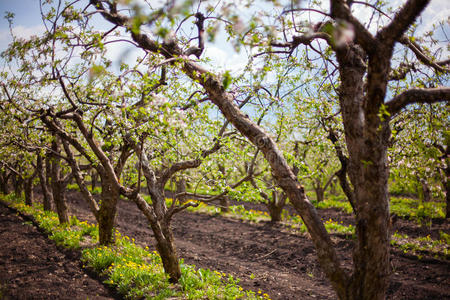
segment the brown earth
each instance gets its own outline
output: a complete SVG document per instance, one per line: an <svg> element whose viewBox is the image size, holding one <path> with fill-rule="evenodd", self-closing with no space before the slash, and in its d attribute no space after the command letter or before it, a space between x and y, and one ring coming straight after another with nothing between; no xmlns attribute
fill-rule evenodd
<svg viewBox="0 0 450 300"><path fill-rule="evenodd" d="M32 225L30 219L22 217L13 210L0 202L0 299L118 299L113 292L109 291L100 281L90 277L83 269L77 252L58 249L54 243Z"/></svg>
<svg viewBox="0 0 450 300"><path fill-rule="evenodd" d="M423 237L430 235L431 238L436 240L440 238L440 231L450 234L450 221L442 218L428 219L424 219L420 224L414 220L399 217L396 218L392 228L392 232L397 232L401 234L405 234L412 238ZM332 220L347 226L351 224L351 225L355 226L355 218L350 214L348 214L337 208L329 208L325 209L319 209L318 212L320 216L323 220L327 220L331 218ZM241 205L248 210L252 209L254 210L267 211L266 207L263 203L245 202L239 202L230 200L230 205ZM290 205L286 205L284 209L291 215L296 214L295 209ZM213 204L219 205L219 202Z"/></svg>
<svg viewBox="0 0 450 300"><path fill-rule="evenodd" d="M241 279L241 284L244 288L266 292L274 299L336 299L330 285L319 267L312 242L307 236L288 233L282 226L273 226L268 223L248 223L219 216L183 212L176 215L173 221L173 228L180 257L187 263L233 275ZM392 275L388 295L388 299L450 299L450 261L425 257L421 260L397 250L392 250ZM134 238L138 243L152 247L154 243L153 235L142 214L133 203L119 200L117 227L122 233ZM78 193L71 191L68 195L71 211L81 219L95 221ZM338 254L346 268L351 268L351 259L352 241L338 236L332 236L337 248ZM321 210L323 220L331 217L334 221L339 213L335 210ZM348 216L342 215L343 220L348 220Z"/></svg>

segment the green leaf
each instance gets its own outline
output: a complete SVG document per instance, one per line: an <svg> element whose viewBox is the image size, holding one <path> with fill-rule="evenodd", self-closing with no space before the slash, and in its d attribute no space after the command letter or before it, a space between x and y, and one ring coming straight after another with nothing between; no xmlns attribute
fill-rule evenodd
<svg viewBox="0 0 450 300"><path fill-rule="evenodd" d="M230 84L231 84L232 78L229 71L227 70L223 75L222 85L223 85L224 90L227 90Z"/></svg>

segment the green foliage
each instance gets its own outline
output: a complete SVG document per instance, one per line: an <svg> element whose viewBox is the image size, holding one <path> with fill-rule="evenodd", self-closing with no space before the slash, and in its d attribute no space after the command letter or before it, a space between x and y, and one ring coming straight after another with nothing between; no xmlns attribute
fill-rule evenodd
<svg viewBox="0 0 450 300"><path fill-rule="evenodd" d="M74 215L70 219L70 224L60 224L57 214L51 211L43 211L42 205L32 206L28 206L24 204L20 198L10 198L6 201L11 201L11 206L24 213L32 216L37 223L49 236L49 238L59 245L72 249L79 249L86 239L92 242L98 240L98 229L95 224L90 224L84 221L80 223Z"/></svg>
<svg viewBox="0 0 450 300"><path fill-rule="evenodd" d="M396 231L392 236L391 245L397 247L405 253L410 253L416 255L420 258L424 254L426 254L446 259L450 259L450 249L449 245L448 235L441 231L439 240L434 240L428 235L424 237L412 238L405 234L400 234Z"/></svg>
<svg viewBox="0 0 450 300"><path fill-rule="evenodd" d="M402 217L418 220L419 221L423 219L430 218L445 218L445 203L441 202L422 202L418 199L409 198L401 197L391 197L391 206L390 204L391 213L394 213Z"/></svg>
<svg viewBox="0 0 450 300"><path fill-rule="evenodd" d="M318 202L313 202L313 203L316 207L321 209L332 208L337 208L349 214L353 214L353 210L350 204L347 199L343 196L339 196L329 195L324 201Z"/></svg>
<svg viewBox="0 0 450 300"><path fill-rule="evenodd" d="M227 90L231 83L232 79L232 78L229 71L226 71L223 75L222 85L223 85L224 90Z"/></svg>

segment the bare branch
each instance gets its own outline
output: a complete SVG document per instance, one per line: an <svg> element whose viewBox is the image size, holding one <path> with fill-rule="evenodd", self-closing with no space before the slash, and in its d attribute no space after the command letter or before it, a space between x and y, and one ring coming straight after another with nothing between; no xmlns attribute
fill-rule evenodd
<svg viewBox="0 0 450 300"><path fill-rule="evenodd" d="M166 220L170 220L173 216L173 215L186 209L190 207L197 207L199 204L195 202L189 201L179 206L174 206L170 207L170 208L165 216ZM175 199L173 199L173 203L175 203Z"/></svg>
<svg viewBox="0 0 450 300"><path fill-rule="evenodd" d="M410 40L407 36L402 36L399 41L401 43L406 46L413 51L413 52L419 60L419 61L428 66L436 70L437 71L444 73L449 73L450 69L445 67L446 66L450 64L450 60L448 59L443 61L433 62L433 60L426 56L421 48L418 44L411 41Z"/></svg>
<svg viewBox="0 0 450 300"><path fill-rule="evenodd" d="M389 113L392 116L396 114L403 108L410 104L417 103L425 103L446 102L450 102L450 87L440 87L438 88L434 88L424 89L416 88L407 90L395 97L391 100L385 104Z"/></svg>
<svg viewBox="0 0 450 300"><path fill-rule="evenodd" d="M75 159L73 152L72 152L68 143L63 137L61 140L65 151L68 158L69 163L72 169L72 173L76 181L85 200L88 204L92 213L97 219L98 217L99 208L97 203L91 193L88 189L81 174L81 170L78 164Z"/></svg>
<svg viewBox="0 0 450 300"><path fill-rule="evenodd" d="M66 140L71 144L91 163L93 163L93 162L87 151L76 139L72 137L68 134L62 129L60 127L57 123L56 120L52 120L47 117L47 115L51 116L52 117L56 117L49 111L47 111L47 114L44 114L40 117L42 122L53 132L62 138Z"/></svg>
<svg viewBox="0 0 450 300"><path fill-rule="evenodd" d="M174 201L179 198L183 196L188 196L197 198L197 200L207 203L212 202L219 199L224 196L230 191L226 190L221 193L217 195L213 196L208 196L192 193L185 192L176 194L174 198ZM228 186L232 189L236 188L245 182L250 180L255 176L257 176L261 173L258 173L254 174L249 174L247 175L237 182Z"/></svg>
<svg viewBox="0 0 450 300"><path fill-rule="evenodd" d="M423 11L430 1L431 0L408 0L403 6L396 14L390 24L389 24L381 30L379 32L376 37L379 41L389 45L391 47L393 47L394 43L401 37L411 24L413 24L418 15Z"/></svg>
<svg viewBox="0 0 450 300"><path fill-rule="evenodd" d="M204 22L206 18L205 17L202 13L198 12L194 15L197 19L195 23L197 27L198 31L198 46L194 46L189 48L185 53L186 56L192 55L192 54L196 56L199 59L204 49Z"/></svg>
<svg viewBox="0 0 450 300"><path fill-rule="evenodd" d="M323 32L316 32L311 34L299 35L293 36L293 40L290 42L283 43L273 42L272 41L271 46L281 48L289 48L290 50L291 51L287 53L290 53L301 44L306 45L310 45L312 41L316 40L317 39L323 39L327 41L328 42L330 41L330 37L327 33ZM284 53L284 51L272 51L269 53ZM258 54L254 56L261 55L262 54Z"/></svg>

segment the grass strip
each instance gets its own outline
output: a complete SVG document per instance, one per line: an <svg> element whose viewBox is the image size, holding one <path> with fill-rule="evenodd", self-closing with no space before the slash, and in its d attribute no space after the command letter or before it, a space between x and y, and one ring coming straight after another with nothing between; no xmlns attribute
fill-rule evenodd
<svg viewBox="0 0 450 300"><path fill-rule="evenodd" d="M41 205L28 206L19 198L12 195L0 196L1 200L24 214L32 216L37 223L57 245L72 249L78 249L82 251L82 261L84 266L92 269L98 273L101 277L106 278L105 283L114 287L127 299L261 299L271 299L268 295L259 290L257 291L245 290L238 285L239 279L221 272L198 268L192 265L185 264L181 261L182 276L178 284L170 284L162 266L161 259L156 251L152 251L135 244L135 240L122 235L116 229L115 236L115 244L110 246L98 246L98 229L97 225L78 220L75 216L70 217L70 224L60 225L56 213L44 211Z"/></svg>

